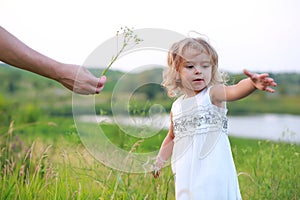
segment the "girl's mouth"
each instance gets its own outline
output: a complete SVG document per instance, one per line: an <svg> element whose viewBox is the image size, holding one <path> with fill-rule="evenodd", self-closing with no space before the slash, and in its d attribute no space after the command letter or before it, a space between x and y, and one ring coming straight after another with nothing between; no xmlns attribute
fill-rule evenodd
<svg viewBox="0 0 300 200"><path fill-rule="evenodd" d="M195 79L192 81L197 82L201 82L205 80L203 79L197 78L199 79Z"/></svg>

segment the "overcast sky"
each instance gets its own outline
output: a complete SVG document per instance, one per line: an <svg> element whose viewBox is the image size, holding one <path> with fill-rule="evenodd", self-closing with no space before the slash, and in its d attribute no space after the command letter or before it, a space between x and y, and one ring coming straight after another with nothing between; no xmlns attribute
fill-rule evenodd
<svg viewBox="0 0 300 200"><path fill-rule="evenodd" d="M102 1L98 0L93 1L87 0L82 1L70 0L0 0L0 25L12 33L28 45L46 55L63 62L82 64L92 51L104 42L114 36L117 30L121 27L127 26L135 29L152 28L158 28L167 29L185 35L191 30L207 35L219 54L220 68L231 71L241 72L245 68L255 71L296 71L300 72L299 62L300 44L300 0L184 0L153 0L149 1L113 0Z"/></svg>

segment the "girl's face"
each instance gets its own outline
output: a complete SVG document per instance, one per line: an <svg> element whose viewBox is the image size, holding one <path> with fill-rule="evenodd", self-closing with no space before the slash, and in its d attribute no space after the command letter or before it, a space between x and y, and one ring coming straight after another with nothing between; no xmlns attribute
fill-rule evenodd
<svg viewBox="0 0 300 200"><path fill-rule="evenodd" d="M187 49L183 54L183 56L186 61L181 67L179 72L181 80L181 88L183 93L188 97L194 96L195 95L199 93L204 89L207 87L211 80L212 76L212 65L210 61L210 58L207 54L196 49Z"/></svg>

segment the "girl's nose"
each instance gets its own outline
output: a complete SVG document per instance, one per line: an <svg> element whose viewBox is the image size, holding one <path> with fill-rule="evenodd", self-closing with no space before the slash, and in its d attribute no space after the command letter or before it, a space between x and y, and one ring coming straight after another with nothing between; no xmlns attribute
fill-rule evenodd
<svg viewBox="0 0 300 200"><path fill-rule="evenodd" d="M200 74L201 72L201 66L195 66L195 72L196 74Z"/></svg>

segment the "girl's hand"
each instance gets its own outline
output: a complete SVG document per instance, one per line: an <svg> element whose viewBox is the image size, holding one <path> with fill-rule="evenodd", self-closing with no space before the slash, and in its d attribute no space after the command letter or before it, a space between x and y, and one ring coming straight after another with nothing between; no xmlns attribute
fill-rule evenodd
<svg viewBox="0 0 300 200"><path fill-rule="evenodd" d="M158 178L160 174L161 170L157 168L154 168L153 172L152 170L152 174L154 178Z"/></svg>
<svg viewBox="0 0 300 200"><path fill-rule="evenodd" d="M253 86L258 89L273 93L275 90L269 87L271 86L275 87L277 85L275 81L271 78L270 79L269 74L266 73L262 74L252 73L245 69L243 71L245 75L249 77L253 83Z"/></svg>

